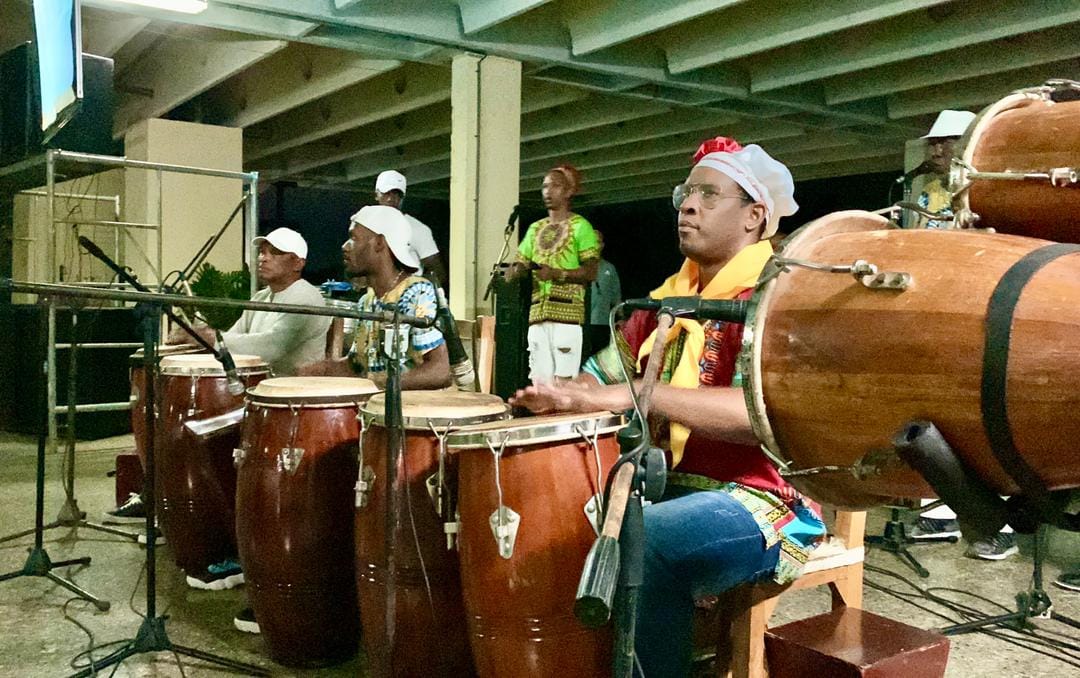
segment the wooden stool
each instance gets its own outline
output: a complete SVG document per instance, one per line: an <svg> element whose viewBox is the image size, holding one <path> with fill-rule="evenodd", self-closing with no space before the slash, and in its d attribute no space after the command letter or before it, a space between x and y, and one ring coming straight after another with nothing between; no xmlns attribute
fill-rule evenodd
<svg viewBox="0 0 1080 678"><path fill-rule="evenodd" d="M863 543L866 512L837 511L832 535L825 543L818 547L804 568L802 576L790 584L782 586L769 582L740 587L722 597L713 610L713 618L707 624L715 642L717 675L727 678L767 678L764 636L769 622L783 592L828 585L832 593L833 610L846 606L858 609L862 605Z"/></svg>
<svg viewBox="0 0 1080 678"><path fill-rule="evenodd" d="M784 625L766 632L765 642L770 678L798 678L809 675L836 678L940 678L944 675L949 651L949 640L943 635L914 627L855 608L841 607L830 612Z"/></svg>

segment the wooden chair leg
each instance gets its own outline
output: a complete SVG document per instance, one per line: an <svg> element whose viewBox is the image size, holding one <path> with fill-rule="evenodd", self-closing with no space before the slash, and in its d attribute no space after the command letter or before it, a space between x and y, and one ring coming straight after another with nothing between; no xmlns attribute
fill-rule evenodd
<svg viewBox="0 0 1080 678"><path fill-rule="evenodd" d="M779 597L772 597L753 604L744 605L737 609L731 631L732 648L729 678L767 678L767 670L765 658L764 637L770 619L779 601ZM752 592L747 592L746 603L752 603Z"/></svg>
<svg viewBox="0 0 1080 678"><path fill-rule="evenodd" d="M863 591L863 563L859 562L846 567L844 574L829 584L832 597L832 608L835 609L842 606L857 608L862 608Z"/></svg>

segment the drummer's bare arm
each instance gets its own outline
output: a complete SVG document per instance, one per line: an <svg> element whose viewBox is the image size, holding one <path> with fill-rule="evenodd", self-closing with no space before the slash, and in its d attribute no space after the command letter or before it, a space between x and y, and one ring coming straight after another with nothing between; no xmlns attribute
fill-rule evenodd
<svg viewBox="0 0 1080 678"><path fill-rule="evenodd" d="M196 342L185 329L179 326L175 326L169 333L166 340L167 344L192 344ZM192 325L192 328L203 340L212 345L215 341L214 329L204 324Z"/></svg>
<svg viewBox="0 0 1080 678"><path fill-rule="evenodd" d="M310 363L300 366L297 371L297 376L324 376L353 377L357 376L350 363L348 357L324 360Z"/></svg>
<svg viewBox="0 0 1080 678"><path fill-rule="evenodd" d="M652 396L651 411L686 426L699 435L740 444L758 444L753 433L742 390L737 388L705 388L689 389L657 384ZM588 412L600 410L623 411L634 407L628 390L624 385L600 385L589 375L575 382L554 385L544 384L530 386L520 390L510 399L512 405L525 407L537 414L556 412Z"/></svg>
<svg viewBox="0 0 1080 678"><path fill-rule="evenodd" d="M444 343L425 353L423 362L401 376L402 390L424 390L445 388L451 384L451 376L446 345Z"/></svg>

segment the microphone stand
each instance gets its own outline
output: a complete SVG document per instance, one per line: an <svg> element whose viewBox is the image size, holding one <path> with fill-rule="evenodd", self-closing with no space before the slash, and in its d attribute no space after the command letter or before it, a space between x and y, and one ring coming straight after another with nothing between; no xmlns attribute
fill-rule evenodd
<svg viewBox="0 0 1080 678"><path fill-rule="evenodd" d="M46 390L47 386L43 378L37 393L38 410L40 414L37 441L35 514L34 543L22 568L0 576L0 582L23 576L35 576L44 577L92 603L101 611L107 611L110 607L110 603L96 597L79 587L71 581L56 574L51 570L72 565L90 565L91 557L85 557L53 562L50 558L43 544L43 533L47 529L61 525L59 521L44 526L44 498L46 451L48 432L48 418ZM42 337L40 361L43 376L47 350L45 343L48 332L48 309L40 308L40 332ZM1 541L5 541L28 534L28 531L6 537ZM52 299L44 299L41 305L48 305L51 310Z"/></svg>
<svg viewBox="0 0 1080 678"><path fill-rule="evenodd" d="M483 297L484 302L488 299L494 289L497 280L500 275L500 269L509 251L509 246L510 240L516 230L516 223L519 217L520 205L515 205L510 214L507 225L504 230L504 241L503 246L497 259L493 264L490 274L490 278Z"/></svg>
<svg viewBox="0 0 1080 678"><path fill-rule="evenodd" d="M651 398L662 366L664 348L676 314L661 307L654 341L640 391L635 400L637 413L635 419L617 434L622 454L609 473L604 523L600 534L587 557L579 585L574 613L584 625L596 628L603 625L614 611L615 631L613 658L613 677L630 678L634 675L635 658L634 647L638 593L643 581L644 547L643 500L658 500L663 493L666 469L662 451L650 445L648 435L648 416Z"/></svg>
<svg viewBox="0 0 1080 678"><path fill-rule="evenodd" d="M397 531L401 521L401 490L399 486L399 468L403 462L404 431L401 388L401 348L399 339L401 327L398 311L395 306L393 323L382 330L393 338L383 341L383 350L387 360L384 417L387 431L386 478L389 508L385 517L384 535L387 564L385 586L386 608L385 630L386 634L385 655L378 659L383 667L383 676L393 676L396 634Z"/></svg>

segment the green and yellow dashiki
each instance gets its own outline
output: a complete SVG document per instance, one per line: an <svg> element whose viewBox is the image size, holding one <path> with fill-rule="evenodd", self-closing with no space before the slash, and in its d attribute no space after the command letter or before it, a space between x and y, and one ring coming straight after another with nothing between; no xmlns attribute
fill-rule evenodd
<svg viewBox="0 0 1080 678"><path fill-rule="evenodd" d="M599 258L600 253L596 234L590 223L582 216L571 213L567 221L555 221L545 218L531 224L518 249L517 262L527 265L531 263L563 270L573 270L590 260ZM540 281L534 275L529 321L530 325L546 321L582 325L585 321L585 285L570 282Z"/></svg>

